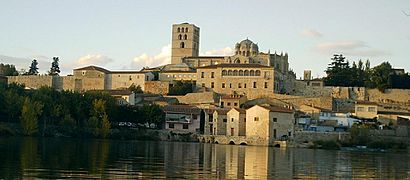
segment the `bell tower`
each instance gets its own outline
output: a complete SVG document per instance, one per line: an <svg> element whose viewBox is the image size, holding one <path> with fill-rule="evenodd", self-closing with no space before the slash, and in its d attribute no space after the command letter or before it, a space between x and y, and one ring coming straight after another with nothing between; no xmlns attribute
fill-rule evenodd
<svg viewBox="0 0 410 180"><path fill-rule="evenodd" d="M173 64L177 64L182 63L182 58L185 57L197 57L199 54L199 34L200 28L196 26L193 24L185 23L181 23L183 24L174 24L172 27L172 40L171 63Z"/></svg>

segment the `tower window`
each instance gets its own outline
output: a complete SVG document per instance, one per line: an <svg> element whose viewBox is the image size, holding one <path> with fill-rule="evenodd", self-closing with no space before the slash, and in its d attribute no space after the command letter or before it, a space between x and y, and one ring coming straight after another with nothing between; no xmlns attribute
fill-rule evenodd
<svg viewBox="0 0 410 180"><path fill-rule="evenodd" d="M185 33L184 38L186 41L187 39L187 35Z"/></svg>
<svg viewBox="0 0 410 180"><path fill-rule="evenodd" d="M177 28L177 32L180 32L180 28Z"/></svg>
<svg viewBox="0 0 410 180"><path fill-rule="evenodd" d="M253 88L256 88L256 82L253 82Z"/></svg>
<svg viewBox="0 0 410 180"><path fill-rule="evenodd" d="M211 88L214 88L214 82L211 82Z"/></svg>
<svg viewBox="0 0 410 180"><path fill-rule="evenodd" d="M183 42L180 43L180 48L185 48L185 43Z"/></svg>
<svg viewBox="0 0 410 180"><path fill-rule="evenodd" d="M225 83L222 83L222 88L225 88Z"/></svg>
<svg viewBox="0 0 410 180"><path fill-rule="evenodd" d="M184 32L184 28L181 28L181 32Z"/></svg>
<svg viewBox="0 0 410 180"><path fill-rule="evenodd" d="M178 39L181 40L182 39L182 35L180 34L179 33Z"/></svg>
<svg viewBox="0 0 410 180"><path fill-rule="evenodd" d="M268 82L265 82L264 84L264 88L268 88Z"/></svg>
<svg viewBox="0 0 410 180"><path fill-rule="evenodd" d="M188 32L188 28L185 28L185 32Z"/></svg>

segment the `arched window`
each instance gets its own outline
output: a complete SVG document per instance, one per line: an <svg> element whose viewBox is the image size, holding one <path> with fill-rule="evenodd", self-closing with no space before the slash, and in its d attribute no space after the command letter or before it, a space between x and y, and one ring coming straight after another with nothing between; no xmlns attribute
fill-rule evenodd
<svg viewBox="0 0 410 180"><path fill-rule="evenodd" d="M255 74L254 70L250 70L250 76L254 76Z"/></svg>
<svg viewBox="0 0 410 180"><path fill-rule="evenodd" d="M249 71L247 70L244 71L244 76L249 76Z"/></svg>
<svg viewBox="0 0 410 180"><path fill-rule="evenodd" d="M247 50L246 56L249 56L250 54L249 50L248 52Z"/></svg>
<svg viewBox="0 0 410 180"><path fill-rule="evenodd" d="M181 28L181 32L184 32L184 28Z"/></svg>
<svg viewBox="0 0 410 180"><path fill-rule="evenodd" d="M187 39L187 35L185 33L184 38L186 41Z"/></svg>
<svg viewBox="0 0 410 180"><path fill-rule="evenodd" d="M188 32L188 28L185 28L185 32Z"/></svg>
<svg viewBox="0 0 410 180"><path fill-rule="evenodd" d="M244 74L243 70L239 70L239 76L243 76Z"/></svg>
<svg viewBox="0 0 410 180"><path fill-rule="evenodd" d="M238 58L237 60L236 58L235 63L240 64L240 60Z"/></svg>
<svg viewBox="0 0 410 180"><path fill-rule="evenodd" d="M223 76L226 76L227 75L227 71L225 70L223 70L222 73Z"/></svg>
<svg viewBox="0 0 410 180"><path fill-rule="evenodd" d="M243 56L246 56L246 52L244 50L242 53Z"/></svg>
<svg viewBox="0 0 410 180"><path fill-rule="evenodd" d="M242 54L240 50L239 53L240 56Z"/></svg>
<svg viewBox="0 0 410 180"><path fill-rule="evenodd" d="M260 76L261 74L260 70L256 70L255 75L256 76Z"/></svg>
<svg viewBox="0 0 410 180"><path fill-rule="evenodd" d="M233 76L238 76L238 71L236 70L233 71Z"/></svg>
<svg viewBox="0 0 410 180"><path fill-rule="evenodd" d="M182 35L180 34L179 33L178 39L181 40L182 39Z"/></svg>
<svg viewBox="0 0 410 180"><path fill-rule="evenodd" d="M177 30L178 34L180 32L180 28L178 26Z"/></svg>
<svg viewBox="0 0 410 180"><path fill-rule="evenodd" d="M183 42L180 43L180 48L185 48L185 43Z"/></svg>
<svg viewBox="0 0 410 180"><path fill-rule="evenodd" d="M231 70L228 71L228 76L232 76L233 75L233 71Z"/></svg>

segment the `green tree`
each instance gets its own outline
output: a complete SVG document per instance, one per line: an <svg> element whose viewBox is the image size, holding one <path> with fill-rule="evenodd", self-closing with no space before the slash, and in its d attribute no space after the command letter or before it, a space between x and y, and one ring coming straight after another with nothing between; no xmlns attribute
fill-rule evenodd
<svg viewBox="0 0 410 180"><path fill-rule="evenodd" d="M345 60L347 59L341 54L339 55L335 54L331 60L332 60L328 67L326 71L327 77L324 78L324 81L327 86L350 86L352 83L352 73L349 66L349 62Z"/></svg>
<svg viewBox="0 0 410 180"><path fill-rule="evenodd" d="M101 99L95 99L93 102L93 108L91 112L91 117L89 118L88 125L92 132L93 132L94 136L99 136L105 138L109 134L111 126L106 113L105 101Z"/></svg>
<svg viewBox="0 0 410 180"><path fill-rule="evenodd" d="M163 110L161 109L159 105L153 104L151 105L143 105L140 110L142 111L144 119L149 123L151 124L152 123L156 125L156 127L160 127L160 125L164 123L165 119L165 114Z"/></svg>
<svg viewBox="0 0 410 180"><path fill-rule="evenodd" d="M37 132L38 130L38 117L41 115L43 106L44 105L39 102L35 101L34 102L32 101L27 97L26 97L22 108L21 121L22 130L24 135L28 135L29 136Z"/></svg>
<svg viewBox="0 0 410 180"><path fill-rule="evenodd" d="M190 81L177 81L173 86L169 88L169 95L187 95L185 94L189 93L193 92L193 83Z"/></svg>
<svg viewBox="0 0 410 180"><path fill-rule="evenodd" d="M128 88L128 89L133 92L137 94L139 94L143 93L143 91L140 85L136 86L133 84Z"/></svg>
<svg viewBox="0 0 410 180"><path fill-rule="evenodd" d="M390 75L391 75L393 71L391 66L389 62L384 62L379 65L374 67L370 70L369 79L369 87L372 88L376 88L384 92L385 89L390 88L390 83L389 85L390 79Z"/></svg>
<svg viewBox="0 0 410 180"><path fill-rule="evenodd" d="M110 133L111 125L109 121L108 116L107 114L104 114L102 118L100 131L100 135L102 138L106 138L109 134Z"/></svg>
<svg viewBox="0 0 410 180"><path fill-rule="evenodd" d="M37 75L38 73L38 66L37 68L38 63L36 59L34 59L31 64L29 68L29 72L28 70L27 75Z"/></svg>
<svg viewBox="0 0 410 180"><path fill-rule="evenodd" d="M59 58L57 57L53 57L53 61L51 65L50 72L49 70L49 75L53 76L57 75L58 76L60 72L59 63Z"/></svg>
<svg viewBox="0 0 410 180"><path fill-rule="evenodd" d="M18 75L18 71L16 69L14 65L0 63L0 75L7 76L16 76Z"/></svg>

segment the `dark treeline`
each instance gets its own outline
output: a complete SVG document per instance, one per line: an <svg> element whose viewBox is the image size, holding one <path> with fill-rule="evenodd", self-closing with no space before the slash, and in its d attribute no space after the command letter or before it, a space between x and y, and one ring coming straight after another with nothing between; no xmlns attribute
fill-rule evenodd
<svg viewBox="0 0 410 180"><path fill-rule="evenodd" d="M27 90L22 86L14 84L7 85L5 84L0 84L0 121L18 125L22 135L52 135L59 133L69 136L107 137L110 133L110 129L117 126L119 122L129 122L142 124L149 123L153 123L160 127L164 120L164 114L158 105L145 105L141 107L127 106L121 106L117 105L116 100L108 94L103 92L88 92L82 93L67 91L60 92L48 87L43 87L37 90Z"/></svg>
<svg viewBox="0 0 410 180"><path fill-rule="evenodd" d="M341 54L339 55L334 55L334 56L326 71L327 77L324 78L325 85L330 86L360 87L377 88L382 91L388 88L395 88L410 89L410 75L407 73L397 73L392 67L389 62L384 62L370 69L370 63L368 59L365 63L361 60L354 62L350 66L350 62Z"/></svg>

